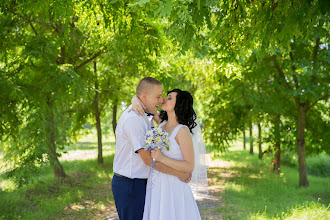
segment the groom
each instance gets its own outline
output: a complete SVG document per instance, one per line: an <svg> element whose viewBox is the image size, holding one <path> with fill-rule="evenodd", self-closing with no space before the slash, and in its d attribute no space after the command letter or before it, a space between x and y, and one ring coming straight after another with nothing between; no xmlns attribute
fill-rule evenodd
<svg viewBox="0 0 330 220"><path fill-rule="evenodd" d="M163 102L163 88L161 84L157 79L150 77L146 77L141 80L136 89L136 95L146 107L146 113L141 117L134 111L129 111L131 106L122 113L118 122L116 129L116 147L113 165L114 175L112 181L112 190L118 214L121 220L141 220L143 216L147 179L149 175L151 163L150 151L143 149L145 134L149 130L154 126L152 118L157 112L159 104ZM176 176L182 181L186 181L191 174L181 172L173 169L161 163L157 162L154 168L164 173Z"/></svg>

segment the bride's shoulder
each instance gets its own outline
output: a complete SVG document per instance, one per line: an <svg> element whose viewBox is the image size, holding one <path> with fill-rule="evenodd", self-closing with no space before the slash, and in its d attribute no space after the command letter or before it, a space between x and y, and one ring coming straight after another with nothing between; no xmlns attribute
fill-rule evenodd
<svg viewBox="0 0 330 220"><path fill-rule="evenodd" d="M179 129L178 130L178 135L182 136L181 135L187 136L185 135L190 135L190 131L188 127L185 125L179 124L181 125Z"/></svg>
<svg viewBox="0 0 330 220"><path fill-rule="evenodd" d="M186 145L183 143L190 143L192 141L192 137L189 129L187 126L183 125L184 126L180 126L180 128L179 128L177 133L176 138L177 141L180 146L182 145L182 146Z"/></svg>

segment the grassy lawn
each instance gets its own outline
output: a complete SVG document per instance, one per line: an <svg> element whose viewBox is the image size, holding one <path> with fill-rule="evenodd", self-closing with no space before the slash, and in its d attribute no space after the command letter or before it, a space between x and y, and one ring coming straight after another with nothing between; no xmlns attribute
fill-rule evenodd
<svg viewBox="0 0 330 220"><path fill-rule="evenodd" d="M69 177L60 182L54 180L53 173L49 167L44 169L41 176L32 184L16 190L12 183L8 180L0 179L3 192L0 189L0 219L101 219L108 215L110 210L115 208L113 198L111 191L112 163L114 154L114 142L108 143L104 143L103 151L104 159L104 165L99 165L96 160L97 156L96 143L83 142L70 147L70 151L61 158L61 162L65 170Z"/></svg>
<svg viewBox="0 0 330 220"><path fill-rule="evenodd" d="M309 175L310 188L298 188L298 172L296 168L283 166L280 175L275 175L269 167L270 159L259 160L256 155L249 155L248 151L233 150L214 158L209 173L210 188L214 189L221 202L219 207L205 208L201 213L211 210L219 214L219 218L228 219L330 219L330 183L329 178ZM115 208L111 190L112 164L114 153L114 142L104 143L104 165L98 165L96 161L97 156L96 143L92 142L82 142L77 145L70 146L70 151L61 158L61 162L69 177L60 182L54 180L52 170L48 167L44 168L40 177L35 180L33 184L17 189L13 183L0 175L0 219L103 219L114 212ZM211 219L219 219L212 217Z"/></svg>
<svg viewBox="0 0 330 220"><path fill-rule="evenodd" d="M223 184L223 190L221 194L221 199L224 206L220 207L223 219L320 219L330 219L330 179L323 177L317 177L309 175L310 186L306 188L298 188L298 181L299 178L297 169L283 166L280 175L274 174L269 166L270 159L259 160L256 155L251 155L246 151L237 150L228 152L220 156L217 156L213 159L221 161L223 165L209 170L212 184Z"/></svg>

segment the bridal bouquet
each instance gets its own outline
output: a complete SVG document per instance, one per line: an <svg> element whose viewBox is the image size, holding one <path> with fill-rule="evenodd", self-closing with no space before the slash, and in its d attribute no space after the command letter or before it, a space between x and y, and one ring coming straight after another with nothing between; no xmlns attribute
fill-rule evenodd
<svg viewBox="0 0 330 220"><path fill-rule="evenodd" d="M169 150L168 141L168 133L162 129L160 128L154 128L148 131L147 132L145 136L144 147L147 149L151 150L157 147L157 148L162 149L160 148L166 147L168 151Z"/></svg>

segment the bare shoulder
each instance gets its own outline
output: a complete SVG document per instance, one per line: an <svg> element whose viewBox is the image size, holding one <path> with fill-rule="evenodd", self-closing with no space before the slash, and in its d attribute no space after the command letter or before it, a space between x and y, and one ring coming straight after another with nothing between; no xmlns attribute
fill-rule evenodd
<svg viewBox="0 0 330 220"><path fill-rule="evenodd" d="M188 127L187 126L183 126L179 129L178 134L187 134L185 135L190 134L190 131Z"/></svg>
<svg viewBox="0 0 330 220"><path fill-rule="evenodd" d="M192 144L192 139L189 128L186 126L182 126L179 130L177 136L176 135L176 140L180 147L182 148L184 146L188 146Z"/></svg>
<svg viewBox="0 0 330 220"><path fill-rule="evenodd" d="M182 126L179 130L177 135L178 139L187 138L191 138L191 136L189 128L186 126Z"/></svg>

